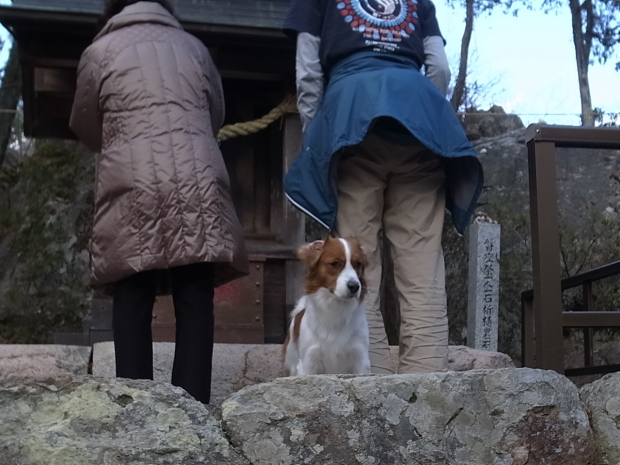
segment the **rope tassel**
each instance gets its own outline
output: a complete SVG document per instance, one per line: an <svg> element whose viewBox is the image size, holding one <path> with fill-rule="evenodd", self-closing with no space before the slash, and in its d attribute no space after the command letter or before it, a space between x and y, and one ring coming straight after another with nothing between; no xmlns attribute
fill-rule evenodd
<svg viewBox="0 0 620 465"><path fill-rule="evenodd" d="M287 114L298 112L294 96L288 96L277 106L264 116L258 119L251 121L232 124L223 126L217 136L217 141L222 141L236 137L245 136L256 133L264 129L277 120Z"/></svg>

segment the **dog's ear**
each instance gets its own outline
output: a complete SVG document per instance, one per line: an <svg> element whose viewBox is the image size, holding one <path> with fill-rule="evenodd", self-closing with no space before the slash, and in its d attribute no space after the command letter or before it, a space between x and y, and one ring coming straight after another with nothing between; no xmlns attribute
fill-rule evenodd
<svg viewBox="0 0 620 465"><path fill-rule="evenodd" d="M363 267L365 270L368 266L368 258L365 251L364 247L363 247L360 242L360 249L362 253L362 261Z"/></svg>
<svg viewBox="0 0 620 465"><path fill-rule="evenodd" d="M312 243L301 246L298 250L297 255L300 260L309 268L313 266L318 260L321 254L323 247L325 241L320 240Z"/></svg>
<svg viewBox="0 0 620 465"><path fill-rule="evenodd" d="M361 261L363 269L366 269L368 265L368 259L364 249L358 237L352 237L348 239L350 240L353 247L353 253L357 259Z"/></svg>

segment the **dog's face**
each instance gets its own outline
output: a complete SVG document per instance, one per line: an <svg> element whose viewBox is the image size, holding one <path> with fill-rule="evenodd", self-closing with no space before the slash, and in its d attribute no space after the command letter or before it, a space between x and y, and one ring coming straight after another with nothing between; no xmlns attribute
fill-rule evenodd
<svg viewBox="0 0 620 465"><path fill-rule="evenodd" d="M305 282L307 294L311 294L322 288L327 289L336 296L344 299L353 298L362 299L366 289L364 278L364 270L367 265L367 260L358 239L354 238L338 239L329 238L324 241L318 241L302 246L298 251L298 257L309 267Z"/></svg>

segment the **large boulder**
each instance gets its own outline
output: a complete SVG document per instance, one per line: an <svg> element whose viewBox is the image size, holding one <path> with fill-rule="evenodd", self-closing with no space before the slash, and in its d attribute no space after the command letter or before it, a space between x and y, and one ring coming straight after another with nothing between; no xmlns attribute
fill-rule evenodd
<svg viewBox="0 0 620 465"><path fill-rule="evenodd" d="M94 378L90 376L0 379L0 464L39 465L248 464L263 465L332 464L515 465L592 464L595 457L595 435L601 450L600 463L619 463L620 437L615 423L620 415L620 375L612 375L580 392L592 415L593 432L575 386L556 372L527 369L505 369L407 375L381 376L319 376L284 378L244 388L225 401L220 408L203 406L179 388L159 382Z"/></svg>
<svg viewBox="0 0 620 465"><path fill-rule="evenodd" d="M79 328L90 307L91 293L88 283L89 267L88 243L92 228L94 163L95 157L81 145L71 141L37 141L35 153L9 173L0 172L0 231L0 339L0 343L50 343L54 332L72 332Z"/></svg>
<svg viewBox="0 0 620 465"><path fill-rule="evenodd" d="M523 123L518 115L512 114L507 114L501 106L493 105L488 111L480 110L470 110L461 116L461 121L467 135L470 140L477 140L481 138L495 137L516 130L525 128Z"/></svg>
<svg viewBox="0 0 620 465"><path fill-rule="evenodd" d="M233 445L241 449L252 464L288 465L299 464L415 464L494 465L555 464L587 465L591 463L594 453L592 431L575 386L564 377L554 372L526 369L504 369L410 375L350 377L320 376L288 378L246 388L232 396L222 406L223 425Z"/></svg>
<svg viewBox="0 0 620 465"><path fill-rule="evenodd" d="M597 450L597 464L615 465L620 463L620 373L613 373L583 387L580 392L581 398L590 417L591 424L595 435Z"/></svg>
<svg viewBox="0 0 620 465"><path fill-rule="evenodd" d="M510 357L504 353L485 350L474 349L469 347L456 345L457 346L449 346L448 357L448 369L451 371L465 371L477 369L515 368L514 363Z"/></svg>
<svg viewBox="0 0 620 465"><path fill-rule="evenodd" d="M46 379L10 379L0 381L0 465L80 465L89 464L122 465L188 464L239 465L247 463L230 445L221 430L218 423L205 407L179 388L150 381L102 380L90 377Z"/></svg>

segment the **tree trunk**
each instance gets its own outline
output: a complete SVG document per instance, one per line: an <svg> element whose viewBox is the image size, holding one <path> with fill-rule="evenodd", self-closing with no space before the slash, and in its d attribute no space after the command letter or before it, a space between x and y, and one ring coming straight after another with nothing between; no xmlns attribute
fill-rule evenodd
<svg viewBox="0 0 620 465"><path fill-rule="evenodd" d="M468 52L473 31L474 21L474 0L465 0L466 8L466 14L465 29L463 35L461 46L459 69L453 93L450 102L455 111L459 109L463 103L465 94L466 84L466 79L468 68Z"/></svg>
<svg viewBox="0 0 620 465"><path fill-rule="evenodd" d="M594 14L591 0L586 0L581 6L578 0L569 0L572 20L573 40L575 49L577 68L581 105L581 113L582 125L587 126L594 126L594 120L588 74L594 22ZM585 13L585 26L582 21L582 12Z"/></svg>
<svg viewBox="0 0 620 465"><path fill-rule="evenodd" d="M21 67L19 62L17 46L14 41L10 54L6 64L4 76L0 88L0 167L2 167L10 139L15 116L15 112L21 96Z"/></svg>

